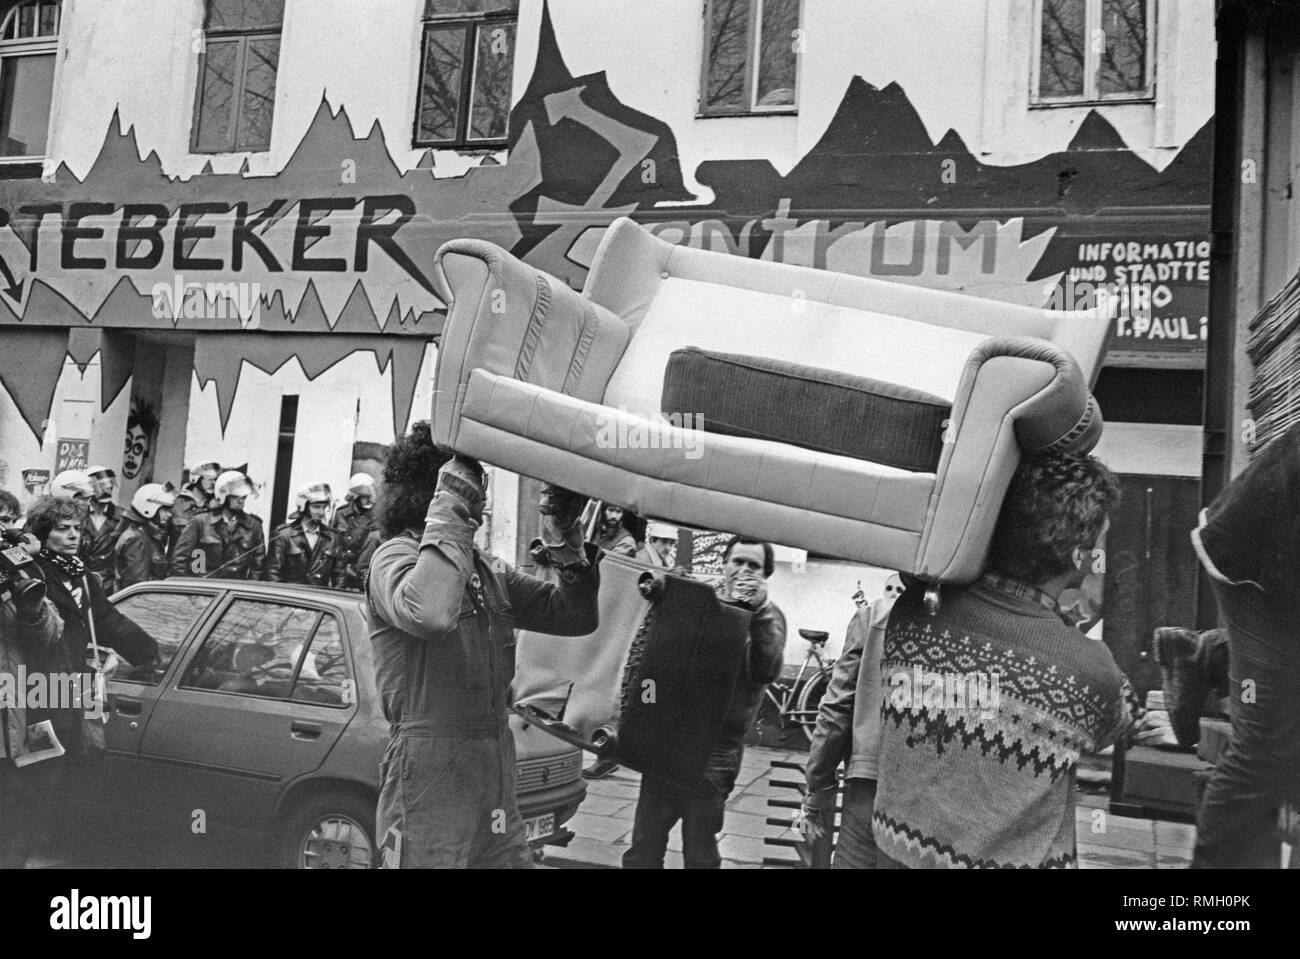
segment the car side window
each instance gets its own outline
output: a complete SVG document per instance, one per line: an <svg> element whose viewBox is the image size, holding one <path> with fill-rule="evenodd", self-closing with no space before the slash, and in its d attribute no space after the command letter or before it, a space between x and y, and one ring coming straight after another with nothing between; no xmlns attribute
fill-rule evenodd
<svg viewBox="0 0 1300 959"><path fill-rule="evenodd" d="M113 676L114 680L156 685L161 679L197 620L214 598L211 594L151 591L136 593L115 603L116 609L136 623L157 642L159 659L153 666L147 664L120 668Z"/></svg>
<svg viewBox="0 0 1300 959"><path fill-rule="evenodd" d="M319 611L280 603L238 599L232 602L222 614L189 665L181 682L181 686L280 699L289 699L296 667L321 615Z"/></svg>
<svg viewBox="0 0 1300 959"><path fill-rule="evenodd" d="M323 618L302 661L293 689L292 700L332 705L349 705L355 701L355 685L351 680L337 618L327 614Z"/></svg>

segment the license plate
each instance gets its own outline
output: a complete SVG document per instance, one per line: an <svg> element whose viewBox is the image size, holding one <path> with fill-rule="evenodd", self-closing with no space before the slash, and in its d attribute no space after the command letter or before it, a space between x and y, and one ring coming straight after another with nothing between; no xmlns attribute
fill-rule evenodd
<svg viewBox="0 0 1300 959"><path fill-rule="evenodd" d="M531 842L547 838L555 832L555 817L553 813L543 815L524 820L526 840Z"/></svg>

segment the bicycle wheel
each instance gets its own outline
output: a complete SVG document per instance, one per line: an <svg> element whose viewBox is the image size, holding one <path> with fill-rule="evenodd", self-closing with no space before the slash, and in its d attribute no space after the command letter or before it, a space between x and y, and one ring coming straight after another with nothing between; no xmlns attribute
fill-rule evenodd
<svg viewBox="0 0 1300 959"><path fill-rule="evenodd" d="M802 684L797 697L795 717L805 736L811 744L820 704L830 684L831 674L829 670L812 676Z"/></svg>

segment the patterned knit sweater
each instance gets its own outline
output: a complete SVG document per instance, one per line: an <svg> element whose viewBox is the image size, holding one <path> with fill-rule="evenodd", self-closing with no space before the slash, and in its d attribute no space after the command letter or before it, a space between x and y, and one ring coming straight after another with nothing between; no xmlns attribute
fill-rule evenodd
<svg viewBox="0 0 1300 959"><path fill-rule="evenodd" d="M937 616L924 613L921 589L911 587L895 605L886 634L882 664L883 689L880 776L873 817L875 838L883 854L910 868L1067 868L1075 866L1075 783L1078 756L1112 744L1130 721L1122 690L1123 677L1107 648L1066 625L1054 612L1051 597L1031 587L989 575L970 588L945 590Z"/></svg>

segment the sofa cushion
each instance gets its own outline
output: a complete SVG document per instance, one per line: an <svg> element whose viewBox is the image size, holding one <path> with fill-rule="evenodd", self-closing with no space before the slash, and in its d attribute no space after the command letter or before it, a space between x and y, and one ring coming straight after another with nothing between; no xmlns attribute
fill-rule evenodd
<svg viewBox="0 0 1300 959"><path fill-rule="evenodd" d="M951 402L956 399L967 360L988 335L939 326L899 316L819 302L800 289L781 295L674 277L663 280L607 384L603 404L648 416L659 412L667 360L673 350L688 346L721 352L742 352L886 381L920 390Z"/></svg>
<svg viewBox="0 0 1300 959"><path fill-rule="evenodd" d="M951 404L926 392L873 379L769 358L714 352L689 347L672 352L665 372L662 408L665 415L709 432L775 441L803 448L865 460L907 470L933 472L938 468L945 425L951 415Z"/></svg>

